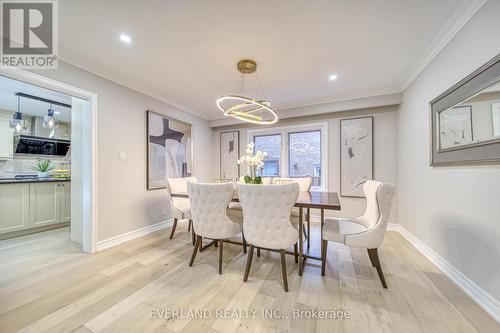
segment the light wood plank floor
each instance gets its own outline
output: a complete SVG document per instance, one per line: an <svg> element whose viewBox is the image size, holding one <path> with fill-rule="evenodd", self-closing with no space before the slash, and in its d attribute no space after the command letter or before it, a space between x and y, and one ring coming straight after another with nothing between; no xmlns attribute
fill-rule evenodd
<svg viewBox="0 0 500 333"><path fill-rule="evenodd" d="M246 257L238 246L225 243L223 275L218 275L218 251L212 247L198 255L193 267L187 267L192 249L186 223L178 225L175 239L168 240L169 230L163 230L94 255L84 254L69 238L68 229L60 229L0 242L0 332L234 332L238 331L265 332L473 332L500 332L500 326L465 295L397 233L388 232L380 253L389 289L383 289L365 251L330 243L326 277L321 277L319 261L307 261L303 278L299 278L293 257L287 257L289 292L283 292L279 254L263 251L260 259L255 256L248 283L243 283L242 279ZM311 318L292 318L293 310L308 314L317 310L348 310L351 318L342 320ZM184 309L184 316L191 309L210 309L205 318L159 318L161 309ZM216 311L222 309L235 310L257 309L256 317L220 318ZM280 309L273 314L290 317L284 319L263 317L260 309ZM318 228L313 226L313 252L319 253Z"/></svg>

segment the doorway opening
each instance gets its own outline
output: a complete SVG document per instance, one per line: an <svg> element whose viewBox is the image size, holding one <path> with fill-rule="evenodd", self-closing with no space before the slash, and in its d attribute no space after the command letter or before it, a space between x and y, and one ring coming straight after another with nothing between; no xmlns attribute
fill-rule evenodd
<svg viewBox="0 0 500 333"><path fill-rule="evenodd" d="M56 229L59 237L65 237L63 232L85 252L95 252L97 220L96 208L96 125L97 95L93 93L24 70L10 69L0 71L0 240L30 235L34 239L34 234Z"/></svg>

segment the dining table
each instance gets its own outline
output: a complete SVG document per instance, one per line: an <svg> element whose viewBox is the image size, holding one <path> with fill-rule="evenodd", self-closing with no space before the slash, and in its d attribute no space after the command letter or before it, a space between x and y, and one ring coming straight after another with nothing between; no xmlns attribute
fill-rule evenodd
<svg viewBox="0 0 500 333"><path fill-rule="evenodd" d="M325 210L332 210L336 211L341 210L341 205L337 192L312 191L306 192L301 191L299 194L294 206L295 207L299 208L299 222L298 229L299 233L298 246L298 271L300 276L303 276L304 262L305 258L322 261L324 254L322 249L320 257L316 256L304 252L303 236L304 222L304 210L307 210L306 218L310 221L311 215L311 209L316 209L320 210L321 235L322 234L324 221ZM190 198L187 192L175 192L170 196L179 198ZM231 201L234 202L239 202L239 198L236 190ZM242 245L242 243L234 241L228 240L226 242ZM294 253L290 251L286 251L287 254L293 255ZM310 230L308 230L308 242L310 239Z"/></svg>

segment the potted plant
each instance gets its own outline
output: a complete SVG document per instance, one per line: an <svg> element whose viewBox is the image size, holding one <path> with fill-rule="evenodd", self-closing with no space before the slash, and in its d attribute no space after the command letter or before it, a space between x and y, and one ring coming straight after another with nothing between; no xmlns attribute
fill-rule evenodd
<svg viewBox="0 0 500 333"><path fill-rule="evenodd" d="M35 162L33 166L33 170L37 171L37 174L39 178L48 178L49 176L49 171L51 171L54 167L54 166L50 160L46 160L40 159Z"/></svg>
<svg viewBox="0 0 500 333"><path fill-rule="evenodd" d="M264 161L267 157L267 152L257 151L254 155L254 143L250 142L246 147L246 155L242 156L237 162L239 164L245 164L249 167L250 171L250 175L246 175L244 178L246 184L262 184L262 177L257 175L257 171L262 169L264 166Z"/></svg>

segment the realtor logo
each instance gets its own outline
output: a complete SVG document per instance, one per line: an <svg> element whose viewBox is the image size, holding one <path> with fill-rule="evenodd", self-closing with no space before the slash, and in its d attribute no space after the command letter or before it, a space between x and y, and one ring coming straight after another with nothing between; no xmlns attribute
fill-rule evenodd
<svg viewBox="0 0 500 333"><path fill-rule="evenodd" d="M34 69L57 69L57 0L38 0L24 1L8 0L0 2L1 6L1 15L2 21L1 28L2 42L0 66L29 68Z"/></svg>

